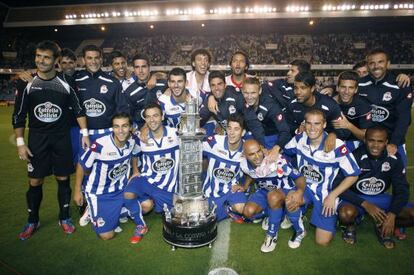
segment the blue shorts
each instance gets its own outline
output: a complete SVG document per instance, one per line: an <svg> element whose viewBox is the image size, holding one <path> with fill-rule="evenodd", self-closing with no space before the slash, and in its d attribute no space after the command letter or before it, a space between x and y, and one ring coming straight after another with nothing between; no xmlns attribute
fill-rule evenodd
<svg viewBox="0 0 414 275"><path fill-rule="evenodd" d="M112 128L107 128L109 129L98 129L94 130L94 129L89 130L89 139L91 144L97 140L99 138L107 134L112 132ZM82 136L79 132L78 141L78 145L77 149L78 155L78 159L80 159L80 158L83 154L85 152L82 147Z"/></svg>
<svg viewBox="0 0 414 275"><path fill-rule="evenodd" d="M111 193L98 195L88 193L84 193L89 206L89 211L95 233L99 234L112 231L118 226L120 213L124 202L124 198L123 191L119 191Z"/></svg>
<svg viewBox="0 0 414 275"><path fill-rule="evenodd" d="M155 212L159 213L163 212L164 205L165 203L170 210L173 206L173 197L174 193L166 191L161 189L156 186L149 183L146 177L142 176L138 177L134 177L129 183L125 189L125 192L128 192L136 194L140 203L147 200L153 200L155 207L154 205Z"/></svg>
<svg viewBox="0 0 414 275"><path fill-rule="evenodd" d="M336 214L329 217L325 217L322 213L323 207L323 201L318 198L307 186L305 189L304 197L305 203L305 209L307 209L310 204L313 204L313 206L310 223L317 227L318 228L334 233L336 232L336 228L337 216Z"/></svg>
<svg viewBox="0 0 414 275"><path fill-rule="evenodd" d="M220 221L228 217L226 208L228 204L229 205L231 206L240 203L246 203L247 201L247 197L245 193L243 192L237 192L233 193L231 191L219 198L211 197L208 198L210 206L211 207L213 207L213 201L217 206L216 211L217 221Z"/></svg>
<svg viewBox="0 0 414 275"><path fill-rule="evenodd" d="M273 190L269 190L262 188L259 189L249 197L248 202L252 202L260 206L266 213L268 209L268 204L267 195L270 191L274 191ZM295 189L287 189L281 188L283 189L278 189L279 190L281 190L286 196L290 191L297 190ZM278 190L276 189L274 189L274 190Z"/></svg>
<svg viewBox="0 0 414 275"><path fill-rule="evenodd" d="M79 151L81 147L80 140L81 140L80 129L79 127L75 126L73 127L71 127L70 134L71 136L72 152L73 163L76 164L78 163L79 157Z"/></svg>
<svg viewBox="0 0 414 275"><path fill-rule="evenodd" d="M372 196L366 195L358 195L360 198L372 204L373 204L386 212L388 212L391 205L392 199L392 195L385 193L381 194ZM364 208L360 206L357 206L358 212L358 217L364 216L366 212ZM346 204L353 204L347 201L342 201L339 207L337 208L339 208ZM414 205L412 202L408 202L404 207L414 207Z"/></svg>

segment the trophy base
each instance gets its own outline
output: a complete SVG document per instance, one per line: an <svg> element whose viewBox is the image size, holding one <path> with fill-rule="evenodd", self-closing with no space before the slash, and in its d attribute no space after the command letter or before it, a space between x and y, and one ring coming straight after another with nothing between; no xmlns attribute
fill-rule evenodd
<svg viewBox="0 0 414 275"><path fill-rule="evenodd" d="M204 246L209 245L216 240L217 234L217 223L215 215L213 215L206 220L197 224L185 224L177 223L174 219L167 221L164 213L163 218L163 237L166 242L174 247L191 248L196 248Z"/></svg>

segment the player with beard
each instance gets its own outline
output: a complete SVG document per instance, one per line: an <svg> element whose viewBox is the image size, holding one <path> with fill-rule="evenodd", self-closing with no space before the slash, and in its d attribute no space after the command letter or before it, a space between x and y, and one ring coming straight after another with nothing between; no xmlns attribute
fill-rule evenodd
<svg viewBox="0 0 414 275"><path fill-rule="evenodd" d="M241 51L237 51L233 53L233 54L230 61L231 73L231 75L226 76L225 81L227 86L231 86L234 87L237 92L241 92L241 87L242 89L243 82L246 77L252 77L252 75L247 74L247 73L249 66L249 62L247 54Z"/></svg>
<svg viewBox="0 0 414 275"><path fill-rule="evenodd" d="M180 68L173 68L168 75L168 86L171 92L171 95L163 94L158 99L160 105L163 111L165 119L165 124L171 127L176 128L180 122L181 117L181 113L184 112L187 99L191 97L190 93L186 89L186 74L184 70Z"/></svg>
<svg viewBox="0 0 414 275"><path fill-rule="evenodd" d="M159 105L155 104L149 104L144 110L145 121L149 131L145 142L138 140L137 144L140 148L139 156L141 161L139 176L132 178L125 191L124 198L125 207L129 210L131 216L137 227L129 241L134 244L139 242L148 230L141 213L147 213L154 208L156 213L162 213L165 204L170 209L173 205L173 194L177 192L178 184L179 139L175 128L167 126L163 126L163 112Z"/></svg>
<svg viewBox="0 0 414 275"><path fill-rule="evenodd" d="M277 79L270 82L270 81L262 85L263 94L268 95L274 99L281 107L284 112L290 103L295 97L294 90L294 82L296 75L300 73L309 72L311 68L310 64L304 60L293 60L289 65L289 69L285 79Z"/></svg>
<svg viewBox="0 0 414 275"><path fill-rule="evenodd" d="M399 153L403 161L405 167L407 163L407 158L405 148L405 138L408 128L411 123L412 91L410 87L404 88L399 87L395 80L395 76L389 71L390 61L388 54L383 49L376 49L367 54L367 61L369 73L370 74L359 80L359 95L367 100L372 105L372 120L375 125L386 127L389 134L389 142L387 145L387 152L392 155Z"/></svg>
<svg viewBox="0 0 414 275"><path fill-rule="evenodd" d="M133 77L132 77L130 72L128 70L126 57L120 52L119 51L115 51L111 53L111 58L112 76L113 76L118 79L122 86L122 90L125 91L134 81Z"/></svg>

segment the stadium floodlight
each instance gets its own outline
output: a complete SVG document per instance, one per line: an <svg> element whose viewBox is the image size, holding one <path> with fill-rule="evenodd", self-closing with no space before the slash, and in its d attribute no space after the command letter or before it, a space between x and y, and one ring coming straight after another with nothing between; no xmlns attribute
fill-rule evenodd
<svg viewBox="0 0 414 275"><path fill-rule="evenodd" d="M275 8L272 8L272 11L275 12L277 11L277 8L273 7Z"/></svg>
<svg viewBox="0 0 414 275"><path fill-rule="evenodd" d="M409 8L412 9L414 8L414 5L413 4L409 4Z"/></svg>

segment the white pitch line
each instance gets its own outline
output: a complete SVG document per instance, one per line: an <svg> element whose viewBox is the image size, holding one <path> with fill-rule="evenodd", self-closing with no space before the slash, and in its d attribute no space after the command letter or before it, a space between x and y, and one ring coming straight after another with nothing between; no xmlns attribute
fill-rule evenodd
<svg viewBox="0 0 414 275"><path fill-rule="evenodd" d="M217 238L213 245L212 250L212 255L210 261L210 270L224 265L228 259L228 255L230 242L231 220L230 219L226 219L219 222L217 230L218 232Z"/></svg>

